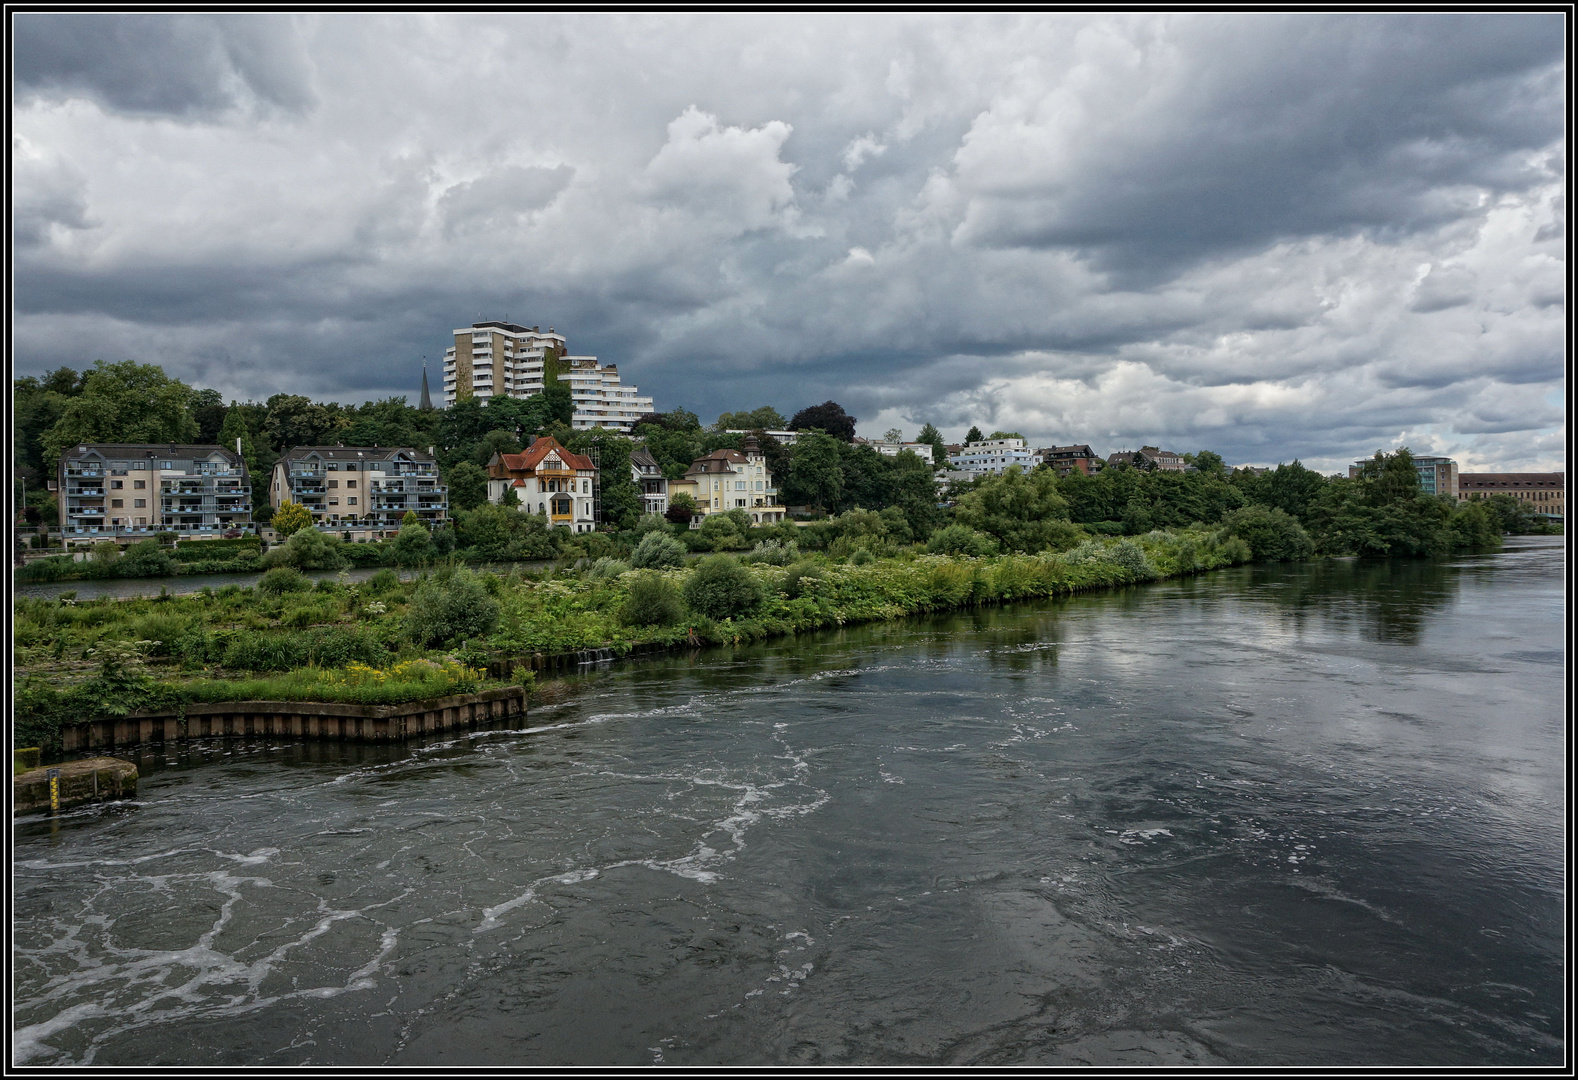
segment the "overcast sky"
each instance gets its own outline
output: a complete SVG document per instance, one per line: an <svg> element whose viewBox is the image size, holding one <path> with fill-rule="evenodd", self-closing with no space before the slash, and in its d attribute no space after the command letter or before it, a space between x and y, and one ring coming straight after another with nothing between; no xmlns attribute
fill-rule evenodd
<svg viewBox="0 0 1578 1080"><path fill-rule="evenodd" d="M859 419L859 432L1016 428L1038 445L1089 442L1101 454L1144 444L1219 451L1232 463L1301 460L1330 471L1384 446L1452 454L1464 469L1562 469L1565 439L1564 21L1559 15L265 15L14 15L14 322L18 374L130 357L241 399L290 392L349 402L417 392L423 353L437 364L453 330L484 316L556 328L575 352L612 362L662 409L796 408L834 398Z"/></svg>

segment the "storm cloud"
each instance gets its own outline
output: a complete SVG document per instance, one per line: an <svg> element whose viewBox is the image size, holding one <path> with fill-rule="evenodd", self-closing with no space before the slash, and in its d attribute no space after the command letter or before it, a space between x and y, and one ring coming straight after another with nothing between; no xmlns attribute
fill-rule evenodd
<svg viewBox="0 0 1578 1080"><path fill-rule="evenodd" d="M238 398L287 391L350 401L415 391L423 355L436 360L454 329L482 316L555 326L576 352L600 355L665 409L683 405L704 416L771 402L785 412L833 397L859 418L864 435L933 422L954 438L970 425L1021 430L1038 444L1090 442L1102 453L1149 443L1265 464L1296 457L1325 469L1398 443L1456 456L1464 468L1562 468L1565 438L1565 27L1560 15L1134 14L1130 15L16 14L13 174L16 364L20 373L133 357Z"/></svg>

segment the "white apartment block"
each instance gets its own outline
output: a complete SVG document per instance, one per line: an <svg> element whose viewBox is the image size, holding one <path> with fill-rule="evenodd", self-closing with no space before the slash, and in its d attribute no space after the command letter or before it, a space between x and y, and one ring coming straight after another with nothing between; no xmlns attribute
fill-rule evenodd
<svg viewBox="0 0 1578 1080"><path fill-rule="evenodd" d="M500 321L484 321L453 331L454 344L446 350L443 366L443 400L446 407L468 397L483 399L499 396L525 398L544 391L544 369L550 355L555 360L559 380L569 386L574 410L571 427L584 431L599 426L629 434L640 416L653 410L653 398L640 396L638 388L622 386L616 365L600 365L594 356L567 356L565 337L552 331Z"/></svg>
<svg viewBox="0 0 1578 1080"><path fill-rule="evenodd" d="M1009 468L1017 465L1025 472L1029 472L1038 462L1037 455L1027 448L1025 439L1019 438L1001 438L967 442L960 452L950 455L949 464L955 469L978 474L985 473L1003 474Z"/></svg>
<svg viewBox="0 0 1578 1080"><path fill-rule="evenodd" d="M928 464L933 464L933 448L931 444L914 442L893 442L857 439L855 443L868 446L880 454L891 457L895 457L904 450L908 450L915 454Z"/></svg>

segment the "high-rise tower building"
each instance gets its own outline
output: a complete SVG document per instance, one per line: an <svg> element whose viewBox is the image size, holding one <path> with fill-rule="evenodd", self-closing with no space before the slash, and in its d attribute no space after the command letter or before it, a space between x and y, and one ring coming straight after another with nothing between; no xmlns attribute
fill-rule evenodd
<svg viewBox="0 0 1578 1080"><path fill-rule="evenodd" d="M568 356L564 336L548 331L502 321L482 321L454 331L454 343L444 356L444 403L446 407L466 398L486 399L497 395L524 398L544 391L547 368L551 365L555 377L570 389L574 412L571 426L579 430L602 427L629 433L640 416L653 410L652 398L639 396L638 388L621 385L616 365L599 363L594 356Z"/></svg>

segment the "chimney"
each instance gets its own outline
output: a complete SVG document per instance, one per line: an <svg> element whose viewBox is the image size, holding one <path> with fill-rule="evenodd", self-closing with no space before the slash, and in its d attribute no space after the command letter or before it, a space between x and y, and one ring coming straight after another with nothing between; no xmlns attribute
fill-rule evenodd
<svg viewBox="0 0 1578 1080"><path fill-rule="evenodd" d="M236 443L236 452L239 458L242 453L242 438L237 436Z"/></svg>
<svg viewBox="0 0 1578 1080"><path fill-rule="evenodd" d="M435 456L435 447L429 446L427 449L427 453L431 456Z"/></svg>

